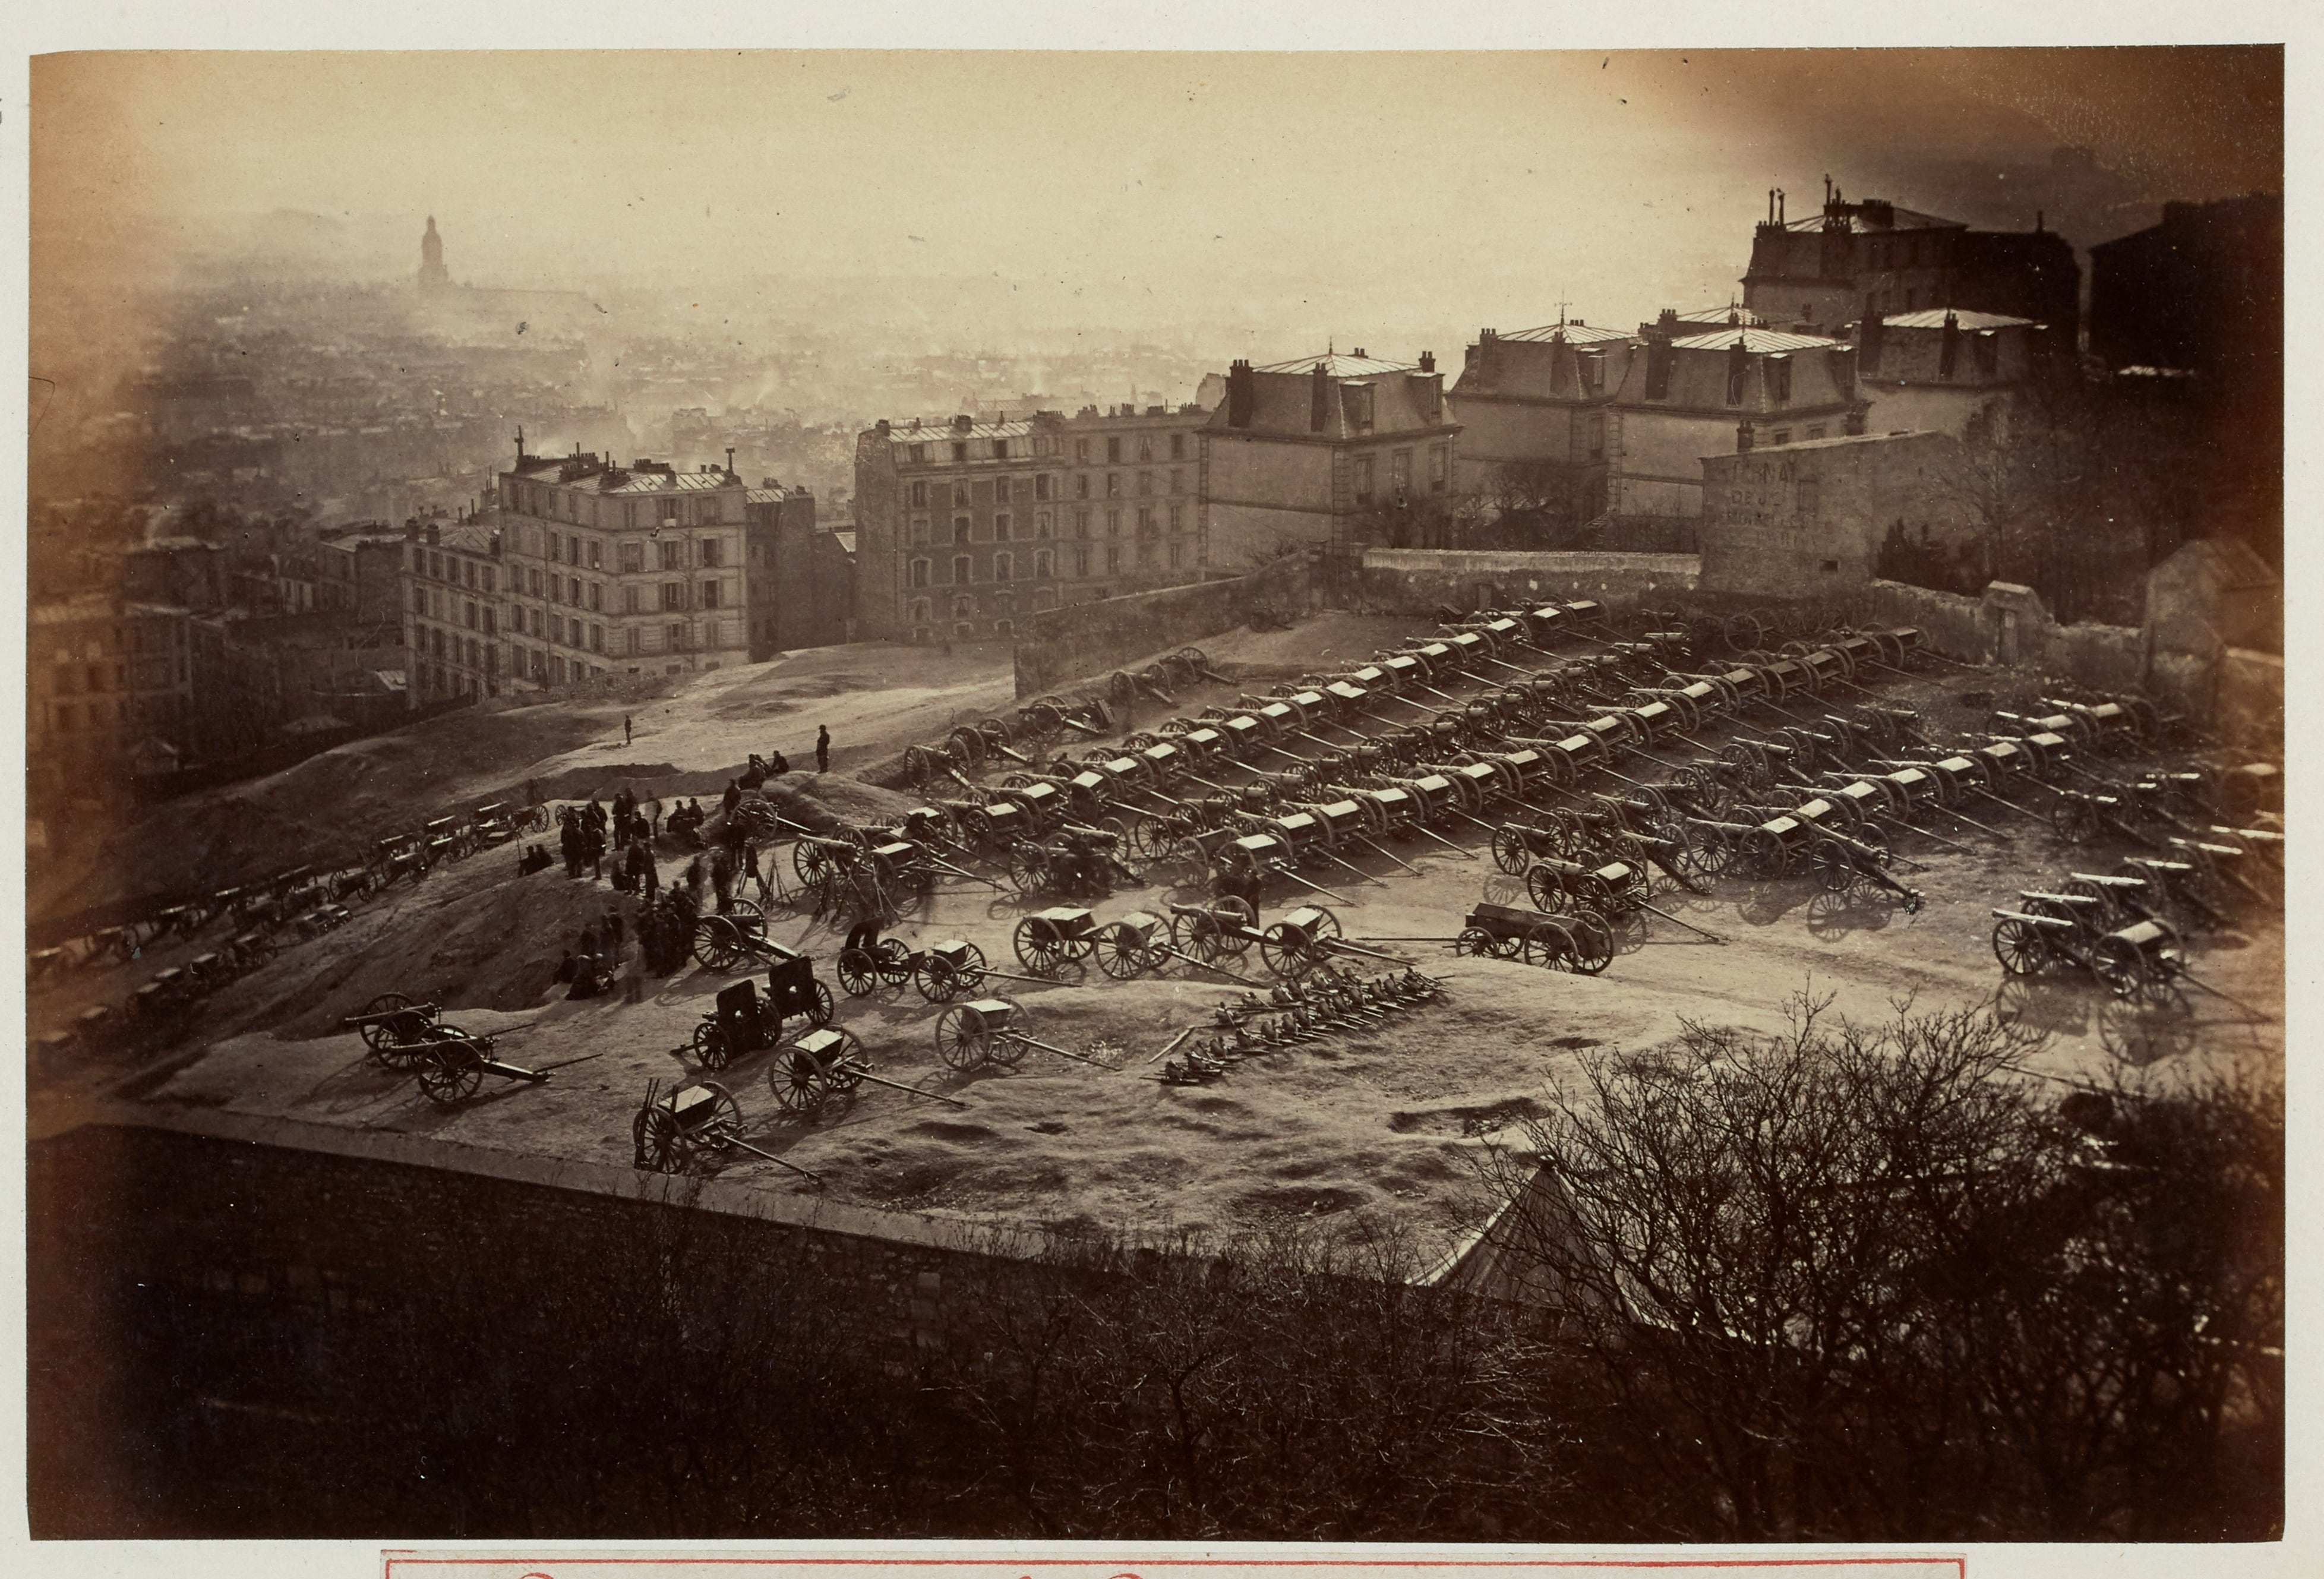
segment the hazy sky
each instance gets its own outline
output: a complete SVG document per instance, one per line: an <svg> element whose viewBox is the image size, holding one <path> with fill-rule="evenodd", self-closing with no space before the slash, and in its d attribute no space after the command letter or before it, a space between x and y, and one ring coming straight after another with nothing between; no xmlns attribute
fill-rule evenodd
<svg viewBox="0 0 2324 1579"><path fill-rule="evenodd" d="M1849 189L1914 202L1914 171L1948 160L2044 161L2058 143L2085 143L2153 199L2282 188L2282 54L2270 49L1566 54L563 53L104 54L43 57L32 75L35 278L114 248L127 219L206 234L219 217L294 209L333 217L351 266L381 274L412 268L423 217L437 216L455 276L481 282L817 273L998 277L1039 310L1087 319L1231 319L1290 291L1313 292L1321 322L1524 326L1557 309L1618 322L1730 293L1770 185L1788 188L1793 216L1812 211L1827 171ZM2033 220L2001 199L1988 222Z"/></svg>

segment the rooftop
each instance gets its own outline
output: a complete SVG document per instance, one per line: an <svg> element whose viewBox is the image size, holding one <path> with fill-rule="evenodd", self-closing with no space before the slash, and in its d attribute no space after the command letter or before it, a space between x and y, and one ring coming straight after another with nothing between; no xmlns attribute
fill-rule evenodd
<svg viewBox="0 0 2324 1579"><path fill-rule="evenodd" d="M2008 327L2041 327L2024 318L1960 309L1937 308L1896 314L1883 314L1881 319L1883 327L1888 328L1941 329L1948 316L1954 318L1960 330L1981 331Z"/></svg>
<svg viewBox="0 0 2324 1579"><path fill-rule="evenodd" d="M1357 378L1418 370L1416 364L1396 362L1366 356L1360 349L1350 354L1326 353L1256 367L1255 372L1280 374L1307 374L1319 365L1323 367L1327 376L1338 378Z"/></svg>
<svg viewBox="0 0 2324 1579"><path fill-rule="evenodd" d="M1874 200L1869 202L1840 205L1835 217L1842 218L1848 229L1857 234L1886 234L1896 231L1928 229L1968 230L1967 223ZM1794 233L1818 233L1826 228L1826 216L1821 212L1796 221L1787 221L1783 227Z"/></svg>
<svg viewBox="0 0 2324 1579"><path fill-rule="evenodd" d="M106 592L93 592L35 603L30 606L30 623L34 625L57 624L137 616L180 616L189 611L175 605L119 599Z"/></svg>
<svg viewBox="0 0 2324 1579"><path fill-rule="evenodd" d="M1632 337L1627 331L1601 327L1586 325L1578 319L1497 335L1500 340L1541 343L1562 341L1569 344L1581 345L1621 341Z"/></svg>
<svg viewBox="0 0 2324 1579"><path fill-rule="evenodd" d="M1839 343L1826 337L1745 327L1723 328L1714 332L1677 337L1671 343L1674 348L1693 350L1729 350L1740 342L1748 353L1780 353L1835 347Z"/></svg>
<svg viewBox="0 0 2324 1579"><path fill-rule="evenodd" d="M1738 452L1746 458L1778 450L1787 452L1882 443L1899 439L1941 437L1932 430L1916 429L1896 429L1885 432L1799 440L1784 444L1757 444L1748 452ZM1712 458L1730 458L1726 456Z"/></svg>
<svg viewBox="0 0 2324 1579"><path fill-rule="evenodd" d="M740 479L722 470L695 471L665 470L644 462L635 463L639 469L611 466L570 477L565 476L568 462L554 458L528 457L528 463L511 474L527 481L594 488L601 494L631 494L679 491L708 491L741 485Z"/></svg>

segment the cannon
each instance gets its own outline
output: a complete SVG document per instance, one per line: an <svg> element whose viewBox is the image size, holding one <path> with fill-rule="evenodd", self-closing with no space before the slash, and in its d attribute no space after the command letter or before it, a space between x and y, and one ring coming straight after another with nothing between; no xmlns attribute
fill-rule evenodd
<svg viewBox="0 0 2324 1579"><path fill-rule="evenodd" d="M1471 909L1458 934L1451 938L1412 936L1367 937L1358 942L1448 942L1457 954L1480 957L1522 958L1525 963L1592 975L1601 973L1611 962L1615 952L1611 932L1601 919L1592 914L1558 915L1481 901Z"/></svg>
<svg viewBox="0 0 2324 1579"><path fill-rule="evenodd" d="M866 1082L901 1092L906 1094L964 1109L964 1103L876 1075L863 1045L853 1032L838 1027L825 1026L813 1029L778 1048L769 1079L775 1099L787 1113L812 1113L835 1093L852 1092Z"/></svg>
<svg viewBox="0 0 2324 1579"><path fill-rule="evenodd" d="M2175 931L2159 919L2144 919L2094 936L2088 919L2059 916L2047 903L2041 913L1996 909L1991 946L2005 971L2014 975L2035 975L2063 963L2087 969L2117 998L2166 1002L2174 996L2186 969ZM2042 896L2051 900L2069 896Z"/></svg>
<svg viewBox="0 0 2324 1579"><path fill-rule="evenodd" d="M1600 915L1612 927L1640 912L1655 914L1712 942L1723 944L1726 939L1651 904L1648 875L1638 863L1621 859L1593 867L1563 859L1543 859L1528 869L1526 875L1527 893L1544 911L1580 910Z"/></svg>
<svg viewBox="0 0 2324 1579"><path fill-rule="evenodd" d="M1012 935L1012 946L1019 964L1036 977L1054 978L1069 965L1088 959L1095 951L1096 932L1090 911L1084 908L1058 905L1020 919Z"/></svg>
<svg viewBox="0 0 2324 1579"><path fill-rule="evenodd" d="M1891 854L1886 848L1834 830L1820 830L1810 847L1809 859L1825 891L1843 895L1856 890L1879 890L1897 899L1907 915L1919 912L1924 899L1918 890L1899 883L1883 869Z"/></svg>
<svg viewBox="0 0 2324 1579"><path fill-rule="evenodd" d="M485 1075L530 1085L547 1083L553 1069L599 1056L590 1055L535 1070L507 1064L494 1057L496 1037L469 1033L438 1021L428 1027L420 1041L408 1051L407 1066L414 1071L420 1091L437 1105L449 1105L467 1099L477 1091Z"/></svg>
<svg viewBox="0 0 2324 1579"><path fill-rule="evenodd" d="M374 998L358 1012L341 1019L341 1028L359 1031L370 1060L388 1068L409 1067L440 1018L440 1006L431 1002L416 1002L400 992L387 992Z"/></svg>
<svg viewBox="0 0 2324 1579"><path fill-rule="evenodd" d="M742 1140L740 1104L726 1087L714 1081L682 1083L664 1093L659 1081L650 1081L645 1097L632 1122L633 1167L642 1171L678 1174L703 1159L739 1150L820 1182L819 1174Z"/></svg>
<svg viewBox="0 0 2324 1579"><path fill-rule="evenodd" d="M951 1006L939 1014L933 1034L938 1058L951 1068L965 1071L990 1066L1015 1067L1028 1050L1038 1049L1117 1073L1114 1065L1039 1039L1031 1034L1031 1011L1016 1001L1002 997L989 997Z"/></svg>

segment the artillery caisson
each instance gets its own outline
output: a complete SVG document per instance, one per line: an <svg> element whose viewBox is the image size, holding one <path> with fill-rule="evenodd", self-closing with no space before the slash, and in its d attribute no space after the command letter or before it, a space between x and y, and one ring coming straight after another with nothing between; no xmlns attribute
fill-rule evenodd
<svg viewBox="0 0 2324 1579"><path fill-rule="evenodd" d="M768 993L761 998L754 981L748 979L730 984L717 994L715 1008L696 1027L692 1045L703 1067L715 1070L726 1068L734 1058L779 1042L785 1019L802 1016L816 1028L828 1024L835 1008L828 987L814 977L810 958L785 948L770 966Z"/></svg>
<svg viewBox="0 0 2324 1579"><path fill-rule="evenodd" d="M652 1081L632 1122L633 1167L642 1171L678 1173L708 1159L739 1150L819 1182L820 1175L742 1140L742 1121L739 1103L725 1085L708 1081L682 1084L664 1092L659 1081Z"/></svg>
<svg viewBox="0 0 2324 1579"><path fill-rule="evenodd" d="M833 1094L852 1092L866 1083L897 1090L906 1094L964 1108L966 1103L874 1074L871 1057L858 1037L841 1027L816 1027L778 1048L769 1079L773 1094L786 1112L808 1114L817 1110Z"/></svg>
<svg viewBox="0 0 2324 1579"><path fill-rule="evenodd" d="M939 1015L934 1034L936 1054L948 1067L964 1071L990 1067L1014 1068L1030 1049L1038 1049L1116 1073L1115 1066L1036 1038L1031 1034L1032 1016L1029 1008L1013 999L993 996L952 1005Z"/></svg>

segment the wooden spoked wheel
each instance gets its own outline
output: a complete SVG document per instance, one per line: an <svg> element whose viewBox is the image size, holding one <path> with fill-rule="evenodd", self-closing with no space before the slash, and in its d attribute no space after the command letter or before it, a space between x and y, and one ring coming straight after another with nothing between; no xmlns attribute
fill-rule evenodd
<svg viewBox="0 0 2324 1579"><path fill-rule="evenodd" d="M637 1166L644 1170L672 1175L681 1170L685 1160L678 1120L674 1113L658 1103L641 1108L633 1122L633 1144Z"/></svg>
<svg viewBox="0 0 2324 1579"><path fill-rule="evenodd" d="M441 1106L455 1103L473 1095L481 1085L483 1071L477 1060L465 1048L441 1043L426 1045L416 1060L418 1083L423 1094L432 1102Z"/></svg>
<svg viewBox="0 0 2324 1579"><path fill-rule="evenodd" d="M1990 944L2005 972L2014 976L2030 976L2041 973L2051 961L2051 948L2043 928L2029 922L2005 917L1995 927Z"/></svg>

